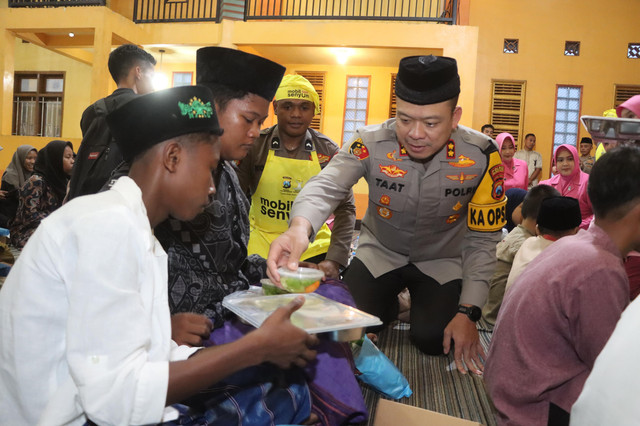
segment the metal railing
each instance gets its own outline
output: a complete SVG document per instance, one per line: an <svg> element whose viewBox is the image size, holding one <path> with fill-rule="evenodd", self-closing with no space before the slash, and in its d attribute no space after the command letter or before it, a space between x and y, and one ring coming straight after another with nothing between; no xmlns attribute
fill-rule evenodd
<svg viewBox="0 0 640 426"><path fill-rule="evenodd" d="M244 20L279 20L283 19L302 20L373 20L396 21L423 21L450 24L456 24L457 18L458 0L244 0ZM137 23L166 22L219 21L221 5L225 0L134 0L134 11L133 20ZM106 0L8 0L8 6L13 8L24 7L102 6L106 6Z"/></svg>
<svg viewBox="0 0 640 426"><path fill-rule="evenodd" d="M29 7L56 7L79 6L106 6L106 0L8 0L8 7L12 8Z"/></svg>
<svg viewBox="0 0 640 426"><path fill-rule="evenodd" d="M133 21L137 23L179 22L206 21L218 21L219 11L219 4L223 0L134 0Z"/></svg>
<svg viewBox="0 0 640 426"><path fill-rule="evenodd" d="M307 19L320 20L324 19L339 20L373 20L396 21L425 21L449 24L456 24L458 0L245 0L245 20L301 19Z"/></svg>
<svg viewBox="0 0 640 426"><path fill-rule="evenodd" d="M394 21L419 21L452 24L457 24L458 0L239 0L135 0L133 20L137 23L162 22L219 21L221 11L225 6L238 8L239 15L244 2L244 20L371 20Z"/></svg>

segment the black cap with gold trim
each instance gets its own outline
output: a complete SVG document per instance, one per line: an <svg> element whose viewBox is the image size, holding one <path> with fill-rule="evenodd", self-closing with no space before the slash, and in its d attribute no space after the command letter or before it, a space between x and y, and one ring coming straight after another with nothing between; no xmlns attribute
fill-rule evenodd
<svg viewBox="0 0 640 426"><path fill-rule="evenodd" d="M427 56L413 56L403 58L400 62L396 80L395 92L397 97L407 102L418 105L434 104L451 99L460 94L460 79L458 73L456 60L452 58L429 55Z"/></svg>
<svg viewBox="0 0 640 426"><path fill-rule="evenodd" d="M196 80L198 84L220 84L237 90L241 90L261 96L271 102L276 92L284 75L286 68L268 59L238 50L221 47L213 46L198 49L196 55Z"/></svg>
<svg viewBox="0 0 640 426"><path fill-rule="evenodd" d="M139 154L159 143L179 136L194 133L208 133L220 135L224 132L219 125L211 91L203 86L183 86L154 92L134 98L107 115L107 123L115 140L123 155L125 161L130 162Z"/></svg>

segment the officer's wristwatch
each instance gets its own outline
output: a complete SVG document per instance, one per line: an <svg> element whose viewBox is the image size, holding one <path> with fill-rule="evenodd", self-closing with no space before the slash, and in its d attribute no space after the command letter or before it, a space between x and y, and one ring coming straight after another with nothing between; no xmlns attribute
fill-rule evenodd
<svg viewBox="0 0 640 426"><path fill-rule="evenodd" d="M459 305L458 307L458 311L456 312L463 313L468 316L468 317L471 321L476 322L481 318L482 312L480 308L476 306L472 306L468 307L467 306Z"/></svg>

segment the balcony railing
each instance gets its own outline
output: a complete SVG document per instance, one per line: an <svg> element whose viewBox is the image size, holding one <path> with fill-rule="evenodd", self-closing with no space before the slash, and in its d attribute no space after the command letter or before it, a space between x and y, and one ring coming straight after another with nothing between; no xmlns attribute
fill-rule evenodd
<svg viewBox="0 0 640 426"><path fill-rule="evenodd" d="M256 20L369 20L396 21L420 21L453 24L457 22L458 0L134 0L134 21L138 23L155 22L218 21L221 16L226 17L225 12L236 14L235 19Z"/></svg>
<svg viewBox="0 0 640 426"><path fill-rule="evenodd" d="M28 7L55 7L78 6L106 6L106 0L9 0L7 5L11 8Z"/></svg>
<svg viewBox="0 0 640 426"><path fill-rule="evenodd" d="M323 19L340 20L373 20L396 21L427 21L450 24L456 24L458 0L246 0L245 7L245 20L301 19L308 19L319 20Z"/></svg>
<svg viewBox="0 0 640 426"><path fill-rule="evenodd" d="M208 21L218 21L219 12L219 0L135 0L133 18L135 23L179 22Z"/></svg>
<svg viewBox="0 0 640 426"><path fill-rule="evenodd" d="M226 3L230 10L237 10L238 19L242 19L240 15L244 2L244 20L362 20L405 21L423 21L450 24L456 24L458 0L134 0L134 9L133 20L137 23L205 21L218 21L221 14L221 6ZM106 6L106 0L8 0L9 7Z"/></svg>

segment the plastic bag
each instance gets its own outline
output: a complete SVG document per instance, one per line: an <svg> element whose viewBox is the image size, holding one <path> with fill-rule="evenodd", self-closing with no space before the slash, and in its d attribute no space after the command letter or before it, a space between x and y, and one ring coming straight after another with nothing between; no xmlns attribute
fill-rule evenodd
<svg viewBox="0 0 640 426"><path fill-rule="evenodd" d="M389 398L398 399L412 395L412 391L407 380L394 364L373 344L366 334L362 341L361 347L357 348L354 352L354 359L356 367L361 374L356 377L373 388ZM359 341L356 345L360 345Z"/></svg>

